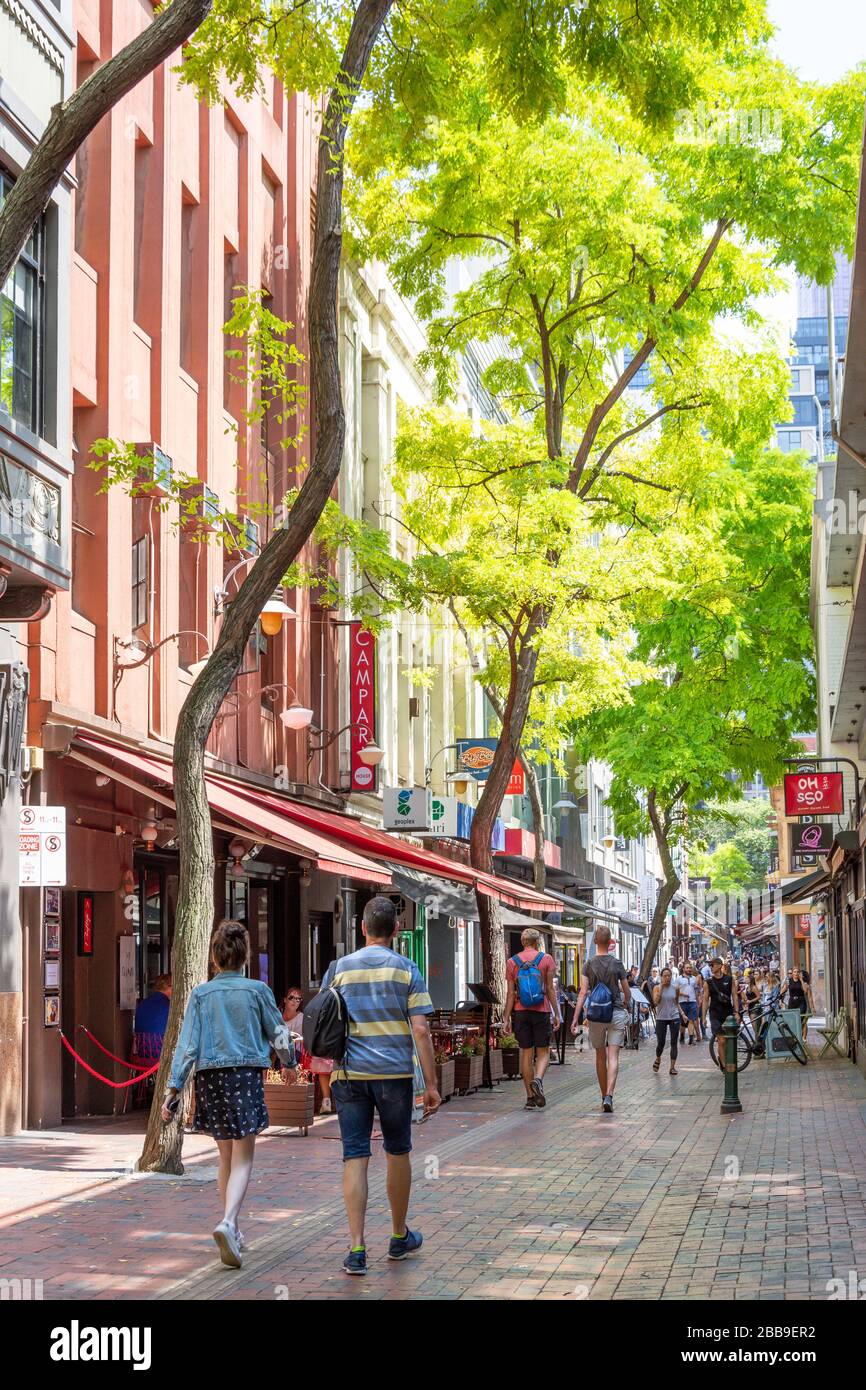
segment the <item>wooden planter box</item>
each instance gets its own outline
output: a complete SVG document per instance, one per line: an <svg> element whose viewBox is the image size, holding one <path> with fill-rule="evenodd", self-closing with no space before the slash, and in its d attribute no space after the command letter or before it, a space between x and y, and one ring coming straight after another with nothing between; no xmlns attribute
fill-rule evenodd
<svg viewBox="0 0 866 1390"><path fill-rule="evenodd" d="M491 1050L489 1055L490 1061L490 1078L492 1083L498 1083L503 1078L504 1072L504 1063L503 1052L497 1048Z"/></svg>
<svg viewBox="0 0 866 1390"><path fill-rule="evenodd" d="M441 1063L436 1063L437 1088L443 1101L447 1099L455 1092L455 1063L453 1058Z"/></svg>
<svg viewBox="0 0 866 1390"><path fill-rule="evenodd" d="M468 1057L457 1056L454 1060L455 1074L455 1091L465 1092L477 1090L483 1080L483 1055L473 1055Z"/></svg>
<svg viewBox="0 0 866 1390"><path fill-rule="evenodd" d="M518 1048L504 1048L499 1051L502 1058L503 1073L506 1078L514 1078L520 1076L520 1057Z"/></svg>
<svg viewBox="0 0 866 1390"><path fill-rule="evenodd" d="M264 1090L270 1125L276 1127L298 1127L306 1137L314 1119L315 1088L314 1083L299 1082L294 1084L272 1083L265 1083Z"/></svg>

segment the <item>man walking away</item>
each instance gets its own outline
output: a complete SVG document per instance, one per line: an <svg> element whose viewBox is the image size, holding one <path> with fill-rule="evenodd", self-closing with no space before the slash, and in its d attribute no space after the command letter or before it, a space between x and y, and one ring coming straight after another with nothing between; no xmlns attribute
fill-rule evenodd
<svg viewBox="0 0 866 1390"><path fill-rule="evenodd" d="M556 967L553 957L542 950L542 934L537 928L527 928L521 933L522 951L506 962L507 992L503 1018L504 1031L512 1031L512 1013L513 1029L520 1051L520 1069L526 1092L525 1110L543 1108L546 1104L543 1081L549 1062L552 1033L560 1026L561 1018L555 985Z"/></svg>
<svg viewBox="0 0 866 1390"><path fill-rule="evenodd" d="M364 909L362 928L366 946L331 963L322 982L322 991L334 985L344 999L349 1022L346 1060L334 1068L331 1091L337 1112L343 1148L343 1190L352 1246L342 1266L349 1275L366 1275L365 1221L368 1191L367 1178L375 1111L378 1115L387 1162L387 1192L393 1223L387 1258L398 1261L422 1247L421 1233L410 1230L406 1223L411 1185L411 1135L413 1104L413 1037L425 1082L424 1117L436 1112L441 1102L436 1083L434 1055L427 1016L434 1012L426 984L414 963L391 949L398 922L394 902L383 896L375 896Z"/></svg>
<svg viewBox="0 0 866 1390"><path fill-rule="evenodd" d="M602 1097L602 1110L606 1113L613 1113L613 1098L618 1072L620 1050L625 1041L631 997L625 969L620 959L610 953L611 935L609 927L601 926L596 929L594 936L597 954L588 960L581 978L581 987L577 1008L577 1018L586 999L601 985L610 993L611 1011L610 1021L593 1021L594 1001L590 1003L588 1013L588 1028L590 1045L595 1049L597 1075ZM594 1011L606 1012L603 1008Z"/></svg>

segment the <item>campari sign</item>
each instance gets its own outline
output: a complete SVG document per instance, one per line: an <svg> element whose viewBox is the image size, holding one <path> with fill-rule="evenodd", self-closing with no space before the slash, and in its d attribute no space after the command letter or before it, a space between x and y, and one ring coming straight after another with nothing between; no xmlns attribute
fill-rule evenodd
<svg viewBox="0 0 866 1390"><path fill-rule="evenodd" d="M350 624L350 656L349 660L350 682L351 756L351 787L353 791L372 792L376 791L377 775L376 768L368 766L361 760L361 751L375 739L376 676L375 671L376 637L358 621Z"/></svg>
<svg viewBox="0 0 866 1390"><path fill-rule="evenodd" d="M820 814L839 815L843 814L843 774L839 772L804 771L786 774L784 780L786 817L812 816Z"/></svg>

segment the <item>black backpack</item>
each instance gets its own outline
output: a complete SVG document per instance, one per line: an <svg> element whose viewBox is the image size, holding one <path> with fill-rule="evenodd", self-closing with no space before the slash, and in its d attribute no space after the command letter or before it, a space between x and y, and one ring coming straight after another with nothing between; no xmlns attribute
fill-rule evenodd
<svg viewBox="0 0 866 1390"><path fill-rule="evenodd" d="M344 1062L347 1049L349 1019L345 1001L338 988L332 985L321 990L305 1007L302 1031L305 1050L312 1056L337 1062Z"/></svg>

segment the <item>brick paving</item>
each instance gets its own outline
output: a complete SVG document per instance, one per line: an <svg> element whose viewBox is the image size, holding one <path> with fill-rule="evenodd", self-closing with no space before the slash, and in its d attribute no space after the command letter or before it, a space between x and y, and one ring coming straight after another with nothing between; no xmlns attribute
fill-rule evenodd
<svg viewBox="0 0 866 1390"><path fill-rule="evenodd" d="M601 1116L591 1056L579 1055L549 1073L547 1109L524 1113L519 1083L504 1082L496 1091L450 1102L435 1119L415 1130L415 1186L410 1220L425 1233L423 1253L396 1266L383 1258L390 1227L384 1204L384 1162L373 1146L367 1279L346 1279L339 1267L347 1244L340 1192L340 1151L335 1119L318 1120L309 1138L273 1130L259 1142L255 1172L242 1222L250 1246L241 1272L230 1272L214 1261L210 1230L217 1216L213 1146L203 1137L187 1137L184 1179L131 1176L127 1171L140 1147L139 1119L76 1125L55 1134L0 1141L0 1277L42 1278L45 1298L275 1299L281 1296L365 1301L387 1299L826 1299L828 1279L866 1276L866 1081L846 1061L754 1063L741 1078L742 1116L720 1116L721 1080L702 1046L682 1050L679 1077L651 1073L651 1049L623 1054L615 1116Z"/></svg>

